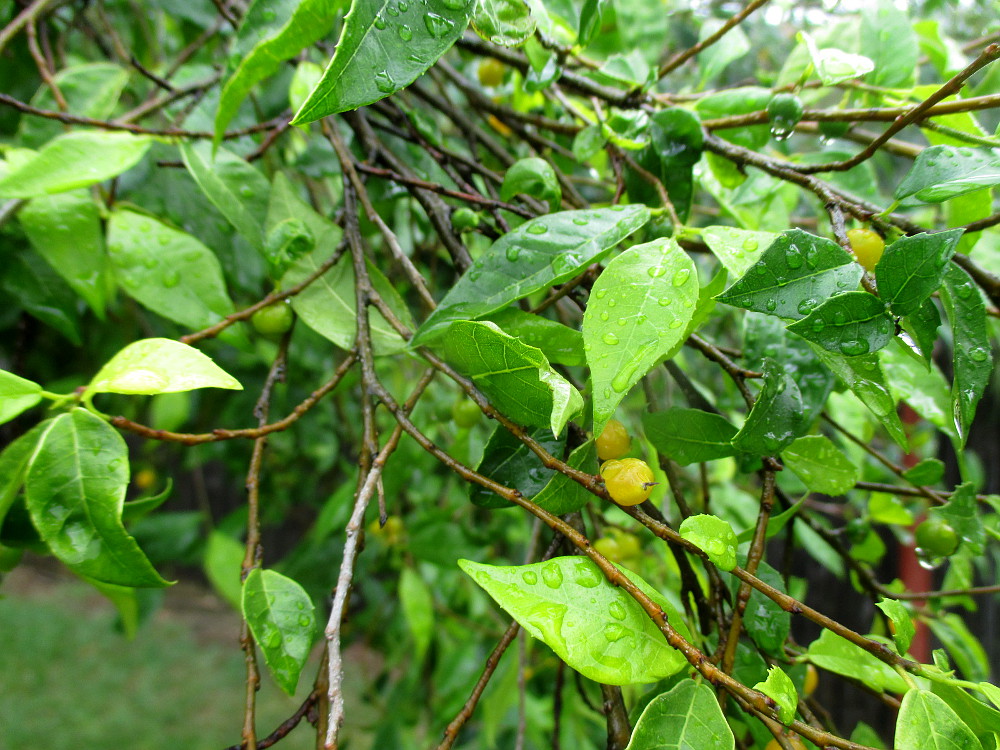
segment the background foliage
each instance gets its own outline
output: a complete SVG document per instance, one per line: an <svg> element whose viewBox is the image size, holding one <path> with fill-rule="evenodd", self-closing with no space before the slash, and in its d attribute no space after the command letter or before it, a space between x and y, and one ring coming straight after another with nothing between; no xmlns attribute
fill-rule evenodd
<svg viewBox="0 0 1000 750"><path fill-rule="evenodd" d="M1000 496L994 355L1000 297L997 3L640 2L636 0L155 0L0 0L0 439L0 561L5 572L49 554L115 604L120 632L141 642L173 636L145 625L174 579L202 574L243 618L244 706L225 720L230 741L245 748L302 741L312 723L317 747L691 747L996 748L1000 734L1000 696L975 617L993 606ZM648 462L657 483L648 502L628 508L610 500L593 439L614 417L632 437L623 455ZM296 698L280 723L256 704L262 680Z"/></svg>

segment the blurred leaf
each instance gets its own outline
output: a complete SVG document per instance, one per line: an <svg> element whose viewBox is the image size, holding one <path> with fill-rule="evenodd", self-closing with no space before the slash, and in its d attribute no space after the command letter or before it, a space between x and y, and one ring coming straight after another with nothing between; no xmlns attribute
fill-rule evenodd
<svg viewBox="0 0 1000 750"><path fill-rule="evenodd" d="M245 553L245 548L240 542L227 534L217 530L209 532L203 564L206 576L218 593L237 610L241 610L242 593L241 568Z"/></svg>
<svg viewBox="0 0 1000 750"><path fill-rule="evenodd" d="M1 270L0 284L11 300L19 304L26 312L57 331L76 345L81 344L80 317L77 311L77 296L62 278L37 254L28 252L18 254L12 258L8 254L6 266Z"/></svg>
<svg viewBox="0 0 1000 750"><path fill-rule="evenodd" d="M701 230L703 239L733 278L740 278L756 263L763 251L777 239L778 235L771 232L762 232L723 226L709 226Z"/></svg>
<svg viewBox="0 0 1000 750"><path fill-rule="evenodd" d="M909 687L893 668L866 651L828 630L823 630L818 639L809 644L806 655L809 661L822 669L859 680L869 687L877 691L887 690L897 693L906 693Z"/></svg>
<svg viewBox="0 0 1000 750"><path fill-rule="evenodd" d="M698 64L701 71L700 81L703 87L706 82L716 79L729 65L742 57L751 50L751 43L743 29L738 25L731 29L718 41L697 55ZM725 21L719 18L708 18L702 23L699 33L699 41L703 41L719 30Z"/></svg>
<svg viewBox="0 0 1000 750"><path fill-rule="evenodd" d="M557 557L546 562L521 566L493 566L460 559L458 565L533 636L543 641L569 666L591 680L610 685L623 685L650 682L672 675L688 665L684 655L669 646L660 630L632 597L608 581L598 567L586 557ZM633 572L620 568L625 575L664 610L670 622L685 639L691 639L681 614L660 594Z"/></svg>
<svg viewBox="0 0 1000 750"><path fill-rule="evenodd" d="M876 64L869 58L861 55L850 53L834 48L819 49L810 35L804 31L800 31L798 37L807 47L811 59L817 73L825 86L831 86L849 79L860 77L874 70Z"/></svg>
<svg viewBox="0 0 1000 750"><path fill-rule="evenodd" d="M5 517L22 489L32 457L41 438L47 430L51 420L45 420L8 444L0 452L0 527L2 527Z"/></svg>
<svg viewBox="0 0 1000 750"><path fill-rule="evenodd" d="M535 31L536 21L528 4L522 0L475 0L475 8L471 20L473 30L487 42L507 47L517 47L523 45ZM450 5L460 5L460 0L451 0Z"/></svg>
<svg viewBox="0 0 1000 750"><path fill-rule="evenodd" d="M579 483L557 471L550 481L533 499L538 506L556 515L570 513L578 510L596 497ZM597 455L594 441L590 440L572 451L566 461L569 466L593 474L597 474Z"/></svg>
<svg viewBox="0 0 1000 750"><path fill-rule="evenodd" d="M922 417L948 435L957 438L957 433L952 413L950 387L936 363L931 363L929 367L906 351L902 342L895 340L892 344L879 352L879 358L885 371L893 375L887 382L894 398L904 401Z"/></svg>
<svg viewBox="0 0 1000 750"><path fill-rule="evenodd" d="M69 66L58 71L53 78L53 83L58 89L71 113L100 120L109 119L120 100L121 93L128 82L129 72L115 63L96 62ZM29 148L37 148L65 132L63 125L55 120L38 117L23 117L19 127L19 143ZM49 85L42 85L31 99L31 104L40 109L54 111L60 108Z"/></svg>
<svg viewBox="0 0 1000 750"><path fill-rule="evenodd" d="M909 610L899 601L883 597L876 605L889 619L892 625L892 634L899 654L905 655L908 650L916 632L915 626Z"/></svg>
<svg viewBox="0 0 1000 750"><path fill-rule="evenodd" d="M917 36L904 9L900 9L888 0L880 0L863 8L860 39L860 47L872 60L875 69L867 76L866 81L875 86L890 88L902 88L912 85L915 79L920 47Z"/></svg>
<svg viewBox="0 0 1000 750"><path fill-rule="evenodd" d="M860 475L859 469L829 438L819 435L798 438L781 453L782 462L803 481L809 491L834 496L842 495L853 488Z"/></svg>
<svg viewBox="0 0 1000 750"><path fill-rule="evenodd" d="M776 603L759 591L752 589L744 615L744 625L753 642L761 649L769 654L776 655L784 653L784 644L788 637L791 625L791 616ZM784 592L785 588L781 575L765 562L761 561L758 565L756 576L775 589Z"/></svg>
<svg viewBox="0 0 1000 750"><path fill-rule="evenodd" d="M908 481L919 486L932 486L937 484L942 481L945 471L945 467L944 462L936 458L928 458L920 461L915 465L903 472L903 477Z"/></svg>
<svg viewBox="0 0 1000 750"><path fill-rule="evenodd" d="M423 658L432 640L435 628L435 617L432 592L425 581L414 568L404 567L400 576L398 594L405 621L416 646L414 660L419 663Z"/></svg>
<svg viewBox="0 0 1000 750"><path fill-rule="evenodd" d="M500 196L502 200L509 201L516 195L522 193L541 200L547 200L551 208L558 208L561 201L561 188L554 170L548 162L538 157L529 157L517 161L507 169L500 190Z"/></svg>

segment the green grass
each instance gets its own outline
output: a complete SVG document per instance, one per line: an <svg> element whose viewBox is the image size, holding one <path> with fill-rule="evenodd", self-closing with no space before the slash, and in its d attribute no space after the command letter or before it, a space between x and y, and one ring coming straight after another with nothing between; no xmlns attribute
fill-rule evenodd
<svg viewBox="0 0 1000 750"><path fill-rule="evenodd" d="M169 750L218 750L239 742L242 719L244 663L234 635L233 647L197 643L188 625L154 617L131 642L113 630L114 612L110 604L96 604L85 584L68 583L28 598L10 595L0 599L0 750ZM284 696L265 673L258 699L258 732L263 737L292 713L306 694L316 666L308 664L295 699ZM306 723L277 745L284 750L303 750L316 746L311 726Z"/></svg>

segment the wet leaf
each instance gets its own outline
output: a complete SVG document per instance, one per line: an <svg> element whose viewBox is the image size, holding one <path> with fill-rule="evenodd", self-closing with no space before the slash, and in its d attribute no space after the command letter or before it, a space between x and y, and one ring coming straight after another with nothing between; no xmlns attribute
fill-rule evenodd
<svg viewBox="0 0 1000 750"><path fill-rule="evenodd" d="M882 299L864 291L853 291L834 295L813 308L806 317L788 326L788 330L829 350L847 356L856 356L879 350L887 345L894 338L895 328L893 318L886 312L886 304Z"/></svg>

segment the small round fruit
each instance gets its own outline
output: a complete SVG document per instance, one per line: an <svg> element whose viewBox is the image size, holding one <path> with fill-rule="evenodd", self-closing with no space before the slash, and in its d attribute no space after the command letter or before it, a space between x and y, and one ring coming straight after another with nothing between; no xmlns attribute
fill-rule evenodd
<svg viewBox="0 0 1000 750"><path fill-rule="evenodd" d="M251 317L251 323L257 332L266 336L278 336L288 331L291 327L294 319L294 315L290 305L285 301L280 301L257 310Z"/></svg>
<svg viewBox="0 0 1000 750"><path fill-rule="evenodd" d="M642 460L633 458L610 460L603 463L600 469L601 474L608 492L613 500L620 505L627 506L637 505L648 499L656 482L651 468Z"/></svg>
<svg viewBox="0 0 1000 750"><path fill-rule="evenodd" d="M811 696L815 691L818 685L819 678L818 671L815 666L811 664L807 664L803 687L803 693L805 697Z"/></svg>
<svg viewBox="0 0 1000 750"><path fill-rule="evenodd" d="M778 93L773 96L768 103L766 109L769 119L775 126L790 129L801 120L804 110L801 100L792 93Z"/></svg>
<svg viewBox="0 0 1000 750"><path fill-rule="evenodd" d="M631 447L631 441L626 428L619 420L611 419L606 424L600 435L596 438L596 445L598 458L603 461L619 458L628 453Z"/></svg>
<svg viewBox="0 0 1000 750"><path fill-rule="evenodd" d="M477 424L482 416L482 412L477 404L469 399L461 397L455 401L452 407L452 419L458 427L465 428L470 428Z"/></svg>
<svg viewBox="0 0 1000 750"><path fill-rule="evenodd" d="M796 750L806 750L806 746L797 735L787 735L785 738L787 743ZM772 739L765 747L765 750L782 750L782 747L776 739Z"/></svg>
<svg viewBox="0 0 1000 750"><path fill-rule="evenodd" d="M472 210L466 207L460 207L455 210L451 217L452 225L455 230L461 232L467 232L476 229L479 225L481 220L479 214Z"/></svg>
<svg viewBox="0 0 1000 750"><path fill-rule="evenodd" d="M593 548L602 555L613 562L621 562L624 558L619 542L613 537L604 536L599 538L593 542Z"/></svg>
<svg viewBox="0 0 1000 750"><path fill-rule="evenodd" d="M842 137L850 130L852 123L845 121L839 121L827 120L818 122L818 128L821 135L825 138L832 139Z"/></svg>
<svg viewBox="0 0 1000 750"><path fill-rule="evenodd" d="M503 82L507 66L502 62L496 58L488 57L480 63L477 72L479 81L483 86L494 87L501 85Z"/></svg>
<svg viewBox="0 0 1000 750"><path fill-rule="evenodd" d="M885 249L885 243L882 237L875 231L865 228L848 229L847 235L853 252L859 264L863 266L868 272L873 272Z"/></svg>
<svg viewBox="0 0 1000 750"><path fill-rule="evenodd" d="M957 533L948 523L942 520L932 518L921 523L915 530L915 539L917 547L932 557L947 557L954 553L960 541Z"/></svg>
<svg viewBox="0 0 1000 750"><path fill-rule="evenodd" d="M145 467L136 473L134 477L134 483L139 490L148 490L157 482L157 474L155 470L149 467Z"/></svg>

